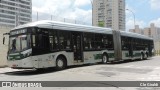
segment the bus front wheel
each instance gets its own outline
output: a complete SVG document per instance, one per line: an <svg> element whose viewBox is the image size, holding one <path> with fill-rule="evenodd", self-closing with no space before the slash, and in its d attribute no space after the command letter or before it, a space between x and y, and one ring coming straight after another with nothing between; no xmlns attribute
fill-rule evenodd
<svg viewBox="0 0 160 90"><path fill-rule="evenodd" d="M61 70L65 69L66 65L65 58L63 57L58 57L56 61L56 70Z"/></svg>
<svg viewBox="0 0 160 90"><path fill-rule="evenodd" d="M108 62L108 58L106 54L103 54L102 59L102 63L105 64Z"/></svg>

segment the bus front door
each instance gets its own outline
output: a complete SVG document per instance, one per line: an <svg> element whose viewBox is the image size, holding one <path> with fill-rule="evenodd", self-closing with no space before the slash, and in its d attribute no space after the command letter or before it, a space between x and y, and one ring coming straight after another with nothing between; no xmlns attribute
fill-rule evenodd
<svg viewBox="0 0 160 90"><path fill-rule="evenodd" d="M83 52L82 39L82 34L79 32L73 32L72 35L73 48L74 56L74 60L78 62L80 61L83 62Z"/></svg>

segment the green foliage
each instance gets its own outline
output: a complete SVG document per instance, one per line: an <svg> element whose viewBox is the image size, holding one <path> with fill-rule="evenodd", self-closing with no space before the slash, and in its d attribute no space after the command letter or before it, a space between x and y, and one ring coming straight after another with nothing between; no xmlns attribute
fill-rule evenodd
<svg viewBox="0 0 160 90"><path fill-rule="evenodd" d="M99 21L98 24L99 27L104 27L105 26L105 22L103 21Z"/></svg>

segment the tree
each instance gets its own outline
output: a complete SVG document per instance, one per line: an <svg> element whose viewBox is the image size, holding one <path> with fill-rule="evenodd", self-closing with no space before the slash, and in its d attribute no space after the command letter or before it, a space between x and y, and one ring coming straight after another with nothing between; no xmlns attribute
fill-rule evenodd
<svg viewBox="0 0 160 90"><path fill-rule="evenodd" d="M100 27L104 27L105 25L104 26L105 22L103 21L98 21L98 26Z"/></svg>

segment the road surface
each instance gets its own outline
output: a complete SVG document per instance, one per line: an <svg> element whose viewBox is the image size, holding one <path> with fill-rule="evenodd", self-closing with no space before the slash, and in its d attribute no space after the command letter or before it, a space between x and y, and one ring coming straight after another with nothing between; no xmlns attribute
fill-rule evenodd
<svg viewBox="0 0 160 90"><path fill-rule="evenodd" d="M0 81L160 81L160 57L158 56L154 57L153 57L148 60L138 61L140 60L132 61L126 61L118 63L112 64L100 64L84 66L78 66L70 67L62 71L55 71L54 68L45 70L43 71L25 70L21 70L6 68L0 68ZM59 87L55 88L48 88L46 89L49 90L76 90L74 89L83 90L160 90L160 88L150 87L151 88L141 87L135 87L131 88L127 87L103 87L99 88L91 87L90 88L84 87ZM29 90L27 89L33 90L37 89L39 90L43 90L47 88L24 88L23 87L23 90ZM22 90L22 89L22 88L4 88L0 90L18 90L16 89Z"/></svg>

